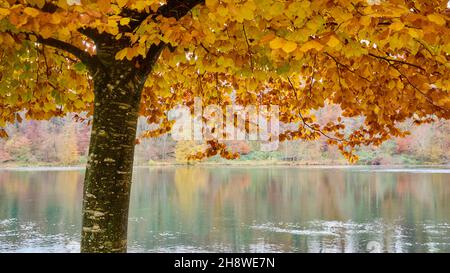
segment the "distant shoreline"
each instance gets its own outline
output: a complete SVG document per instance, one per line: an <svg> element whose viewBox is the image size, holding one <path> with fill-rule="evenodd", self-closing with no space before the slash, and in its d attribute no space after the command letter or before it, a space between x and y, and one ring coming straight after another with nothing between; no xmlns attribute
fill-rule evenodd
<svg viewBox="0 0 450 273"><path fill-rule="evenodd" d="M175 167L216 167L245 168L251 167L256 168L260 167L263 168L292 167L314 169L341 169L352 168L359 169L357 168L392 169L413 168L435 168L450 169L450 164L432 164L408 165L402 164L392 165L394 164L386 165L366 165L334 164L318 164L294 162L262 161L232 161L230 162L203 162L187 164L183 163L153 162L152 164L144 165L135 165L134 168L152 168ZM16 165L12 164L10 165L0 165L0 171L85 171L85 165L62 166L63 165Z"/></svg>

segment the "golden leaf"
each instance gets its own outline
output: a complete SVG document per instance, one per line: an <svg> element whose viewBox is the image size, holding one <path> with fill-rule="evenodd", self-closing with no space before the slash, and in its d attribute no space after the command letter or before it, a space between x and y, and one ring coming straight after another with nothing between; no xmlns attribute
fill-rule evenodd
<svg viewBox="0 0 450 273"><path fill-rule="evenodd" d="M331 36L330 37L330 38L327 43L327 45L331 47L335 47L339 45L340 44L340 40L336 38L337 37L333 35Z"/></svg>
<svg viewBox="0 0 450 273"><path fill-rule="evenodd" d="M282 47L282 50L287 53L291 53L292 52L297 48L297 44L295 43L296 42L286 41Z"/></svg>
<svg viewBox="0 0 450 273"><path fill-rule="evenodd" d="M285 40L279 37L277 37L271 41L269 45L271 47L269 48L275 49L279 49L283 47L285 43Z"/></svg>
<svg viewBox="0 0 450 273"><path fill-rule="evenodd" d="M32 17L37 17L39 14L40 13L39 10L38 10L34 8L27 7L24 9L24 13Z"/></svg>
<svg viewBox="0 0 450 273"><path fill-rule="evenodd" d="M442 26L446 24L446 21L444 17L436 13L432 14L431 14L427 16L428 20L430 20L430 21L439 25Z"/></svg>
<svg viewBox="0 0 450 273"><path fill-rule="evenodd" d="M305 52L310 51L308 50L314 49L318 51L321 51L323 49L323 45L320 43L314 40L312 40L306 43L301 46L300 51Z"/></svg>

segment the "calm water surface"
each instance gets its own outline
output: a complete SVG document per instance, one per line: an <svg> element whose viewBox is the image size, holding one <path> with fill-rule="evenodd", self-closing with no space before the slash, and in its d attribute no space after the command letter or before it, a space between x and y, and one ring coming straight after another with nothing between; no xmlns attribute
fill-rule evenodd
<svg viewBox="0 0 450 273"><path fill-rule="evenodd" d="M339 168L249 167L242 168L220 167L168 167L164 168L135 168L129 224L129 252L136 252L363 252L375 250L390 252L450 252L450 168ZM6 170L0 171L0 252L78 252L80 239L82 184L84 172L80 170Z"/></svg>

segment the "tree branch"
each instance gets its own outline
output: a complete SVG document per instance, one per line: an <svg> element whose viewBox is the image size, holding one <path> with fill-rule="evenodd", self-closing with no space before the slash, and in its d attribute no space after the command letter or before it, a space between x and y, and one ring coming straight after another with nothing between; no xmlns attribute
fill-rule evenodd
<svg viewBox="0 0 450 273"><path fill-rule="evenodd" d="M181 19L184 16L197 5L205 3L205 0L167 0L167 3L158 8L156 12L145 13L141 12L135 12L125 9L122 11L123 16L128 16L135 20L130 23L130 26L133 30L140 26L143 21L150 17L152 20L156 20L156 18L160 15L167 18L174 18L177 20Z"/></svg>
<svg viewBox="0 0 450 273"><path fill-rule="evenodd" d="M96 59L96 57L91 55L85 51L69 43L53 38L45 38L37 34L33 33L28 33L24 32L14 33L10 31L5 31L13 37L17 37L22 34L25 38L25 40L32 41L58 49L70 53L86 65L91 72L95 72L99 67L100 63Z"/></svg>
<svg viewBox="0 0 450 273"><path fill-rule="evenodd" d="M345 68L347 70L359 77L370 83L372 81L367 78L358 74L358 73L349 67L349 66L338 61L337 58L327 52L324 53L329 57L336 63L337 67L341 66Z"/></svg>
<svg viewBox="0 0 450 273"><path fill-rule="evenodd" d="M391 61L391 59L379 58L382 60L386 61L388 65L388 67L395 69L406 81L414 90L424 97L427 102L436 108L437 108L446 113L450 112L449 109L447 109L442 106L436 104L426 93L421 90L415 85L414 85L408 77L397 67L388 61Z"/></svg>
<svg viewBox="0 0 450 273"><path fill-rule="evenodd" d="M418 65L414 64L404 61L396 59L394 59L382 56L379 56L372 53L367 54L372 57L384 60L390 63L390 62L394 62L411 66L423 71L425 71L426 70Z"/></svg>
<svg viewBox="0 0 450 273"><path fill-rule="evenodd" d="M192 9L199 4L203 4L206 0L168 0L166 5L161 6L156 12L157 13L147 15L139 24L151 15L154 20L157 16L161 15L165 17L172 17L178 20L184 16ZM151 72L151 70L159 57L163 49L168 45L162 42L158 45L152 45L143 60L143 66L141 71L145 75Z"/></svg>
<svg viewBox="0 0 450 273"><path fill-rule="evenodd" d="M166 5L161 6L158 10L157 9L156 15L161 15L165 17L170 18L172 17L178 20L182 18L184 16L192 9L197 5L206 3L205 2L205 0L168 0Z"/></svg>
<svg viewBox="0 0 450 273"><path fill-rule="evenodd" d="M99 39L101 34L95 29L89 28L78 28L77 31L90 39L95 43L98 42L98 38Z"/></svg>
<svg viewBox="0 0 450 273"><path fill-rule="evenodd" d="M299 109L298 113L301 120L304 126L305 127L309 128L312 131L318 132L318 133L327 138L335 141L340 142L344 141L344 139L333 137L324 132L319 128L320 129L315 128L311 125L307 123L300 110ZM290 77L287 77L288 82L293 91L297 94L297 90L291 80Z"/></svg>
<svg viewBox="0 0 450 273"><path fill-rule="evenodd" d="M67 52L73 55L79 59L81 61L87 65L90 65L93 61L93 57L89 54L81 49L75 46L65 42L52 38L43 38L40 36L36 35L37 41L39 43L53 47Z"/></svg>

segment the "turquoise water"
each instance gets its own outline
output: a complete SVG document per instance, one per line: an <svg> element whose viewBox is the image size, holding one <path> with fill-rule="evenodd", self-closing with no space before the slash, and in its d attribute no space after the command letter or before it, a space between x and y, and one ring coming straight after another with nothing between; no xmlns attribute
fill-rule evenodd
<svg viewBox="0 0 450 273"><path fill-rule="evenodd" d="M450 168L370 168L364 167L342 168L264 167L166 167L162 168L135 168L129 222L129 252L371 252L375 251L392 252L450 252ZM82 183L84 173L81 169L54 169L0 170L0 252L78 252L80 239Z"/></svg>

